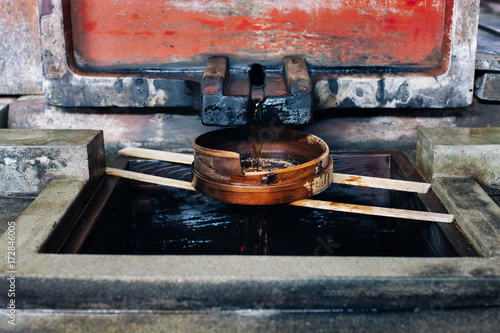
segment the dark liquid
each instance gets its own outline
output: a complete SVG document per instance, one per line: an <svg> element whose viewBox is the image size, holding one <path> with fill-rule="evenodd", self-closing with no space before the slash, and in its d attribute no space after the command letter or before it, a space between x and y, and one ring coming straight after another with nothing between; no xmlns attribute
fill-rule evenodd
<svg viewBox="0 0 500 333"><path fill-rule="evenodd" d="M266 255L270 254L269 243L269 232L270 222L267 216L267 206L244 206L243 214L239 217L239 221L235 225L235 229L232 238L239 240L240 248L240 254L261 255Z"/></svg>
<svg viewBox="0 0 500 333"><path fill-rule="evenodd" d="M120 187L115 189L98 220L96 226L88 236L79 253L122 254L216 255L257 254L315 256L412 256L426 257L457 255L441 232L437 223L422 222L319 210L287 205L278 205L250 207L226 204L209 199L195 192L125 180L120 180ZM315 199L350 203L407 209L424 210L417 194L334 184ZM379 177L397 176L399 169L384 155L365 155L355 156L342 155L334 157L337 172ZM130 170L189 181L192 175L188 166L150 161L131 161Z"/></svg>
<svg viewBox="0 0 500 333"><path fill-rule="evenodd" d="M254 108L254 111L252 123L250 130L250 138L254 155L254 159L252 162L252 168L255 168L255 171L259 171L260 159L263 144L262 137L263 128L262 119L262 105L259 103L257 103Z"/></svg>
<svg viewBox="0 0 500 333"><path fill-rule="evenodd" d="M261 158L257 160L256 158L248 158L241 161L242 168L244 173L248 172L252 172L263 171L267 172L294 167L300 163L290 160L279 159L269 158ZM255 166L258 165L258 167Z"/></svg>

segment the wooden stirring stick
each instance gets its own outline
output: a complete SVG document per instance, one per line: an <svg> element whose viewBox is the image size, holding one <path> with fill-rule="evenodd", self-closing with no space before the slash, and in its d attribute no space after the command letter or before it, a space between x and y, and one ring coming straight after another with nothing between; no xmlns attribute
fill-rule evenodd
<svg viewBox="0 0 500 333"><path fill-rule="evenodd" d="M129 156L141 158L151 159L169 162L189 165L193 163L194 159L193 155L177 153L161 151L150 149L138 148L130 147L126 147L118 152L119 154Z"/></svg>
<svg viewBox="0 0 500 333"><path fill-rule="evenodd" d="M333 178L332 183L343 184L358 186L377 188L394 190L410 192L423 193L427 193L432 185L428 183L424 183L391 179L374 177L361 176L346 174L337 173L333 173Z"/></svg>
<svg viewBox="0 0 500 333"><path fill-rule="evenodd" d="M454 221L454 216L449 214L435 213L423 211L418 211L371 206L358 205L315 200L307 199L300 200L290 203L290 205L304 207L343 212L389 217L433 222L450 223Z"/></svg>
<svg viewBox="0 0 500 333"><path fill-rule="evenodd" d="M186 181L177 180L163 177L156 176L135 172L119 169L107 167L105 172L109 175L115 176L128 179L134 180L160 185L189 190L195 190L191 183Z"/></svg>
<svg viewBox="0 0 500 333"><path fill-rule="evenodd" d="M454 219L453 215L437 213L399 209L357 205L331 202L307 199L292 202L290 205L311 208L335 211L355 213L370 215L416 220L445 223L451 223ZM183 181L155 176L108 167L105 172L110 175L150 183L190 190L194 190L190 182Z"/></svg>
<svg viewBox="0 0 500 333"><path fill-rule="evenodd" d="M333 173L333 178L332 183L386 189L419 193L427 193L432 184L383 178L361 176L337 173ZM128 147L119 151L118 154L142 158L151 159L183 164L190 164L194 161L194 156L190 155L139 148Z"/></svg>

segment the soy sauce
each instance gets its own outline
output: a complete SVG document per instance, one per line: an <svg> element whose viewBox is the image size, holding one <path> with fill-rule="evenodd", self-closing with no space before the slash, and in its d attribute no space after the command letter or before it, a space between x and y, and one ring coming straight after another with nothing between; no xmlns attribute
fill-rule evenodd
<svg viewBox="0 0 500 333"><path fill-rule="evenodd" d="M260 157L262 149L263 143L262 137L263 129L262 104L261 102L255 102L254 108L252 122L250 129L250 138L253 151L254 155L254 159L252 160L252 164L251 168L256 171L260 171L259 168Z"/></svg>
<svg viewBox="0 0 500 333"><path fill-rule="evenodd" d="M254 172L263 171L268 172L293 167L300 164L298 162L291 160L271 158L262 158L258 159L254 158L246 158L241 161L242 168L244 173L249 172ZM259 167L254 167L257 165Z"/></svg>

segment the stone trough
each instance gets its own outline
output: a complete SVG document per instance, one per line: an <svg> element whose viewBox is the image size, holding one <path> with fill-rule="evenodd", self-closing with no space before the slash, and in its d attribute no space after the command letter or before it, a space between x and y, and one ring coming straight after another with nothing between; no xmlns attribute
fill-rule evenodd
<svg viewBox="0 0 500 333"><path fill-rule="evenodd" d="M227 318L240 318L251 328L263 327L276 329L290 313L300 314L306 318L298 327L307 323L318 330L323 325L331 325L331 315L346 323L355 319L367 328L373 320L388 328L422 319L423 327L431 322L445 323L450 318L455 318L457 323L463 323L467 317L494 325L498 318L500 301L500 208L473 179L440 174L432 179L433 188L449 212L457 216L454 225L477 255L452 257L344 256L286 256L86 254L57 254L57 244L62 244L77 222L103 177L104 149L101 131L0 130L0 178L13 181L13 171L43 166L29 161L45 157L60 167L36 171L32 177L37 178L41 191L27 208L15 219L11 216L2 219L2 225L15 220L16 246L15 274L19 297L15 300L20 319L26 319L20 328L48 327L47 316L41 316L39 310L51 310L49 317L64 320L84 313L104 326L108 319L128 315L136 319L147 318L163 323L164 327L174 327L181 322L186 329L210 325L214 328L236 329L236 324ZM14 184L2 182L2 200L12 200ZM430 139L431 130L421 130L421 142ZM182 316L168 319L160 314L177 313ZM2 264L3 275L11 271L5 260ZM18 180L20 188L31 183L29 179ZM7 244L9 234L4 232L0 244ZM2 303L8 302L7 293L2 293ZM96 316L97 312L109 314L107 318ZM4 245L0 251L7 258L7 249ZM420 147L417 157L426 154ZM381 312L379 319L370 316ZM31 157L31 151L36 151L37 157ZM440 155L433 152L435 162ZM216 317L206 315L211 313L219 313Z"/></svg>

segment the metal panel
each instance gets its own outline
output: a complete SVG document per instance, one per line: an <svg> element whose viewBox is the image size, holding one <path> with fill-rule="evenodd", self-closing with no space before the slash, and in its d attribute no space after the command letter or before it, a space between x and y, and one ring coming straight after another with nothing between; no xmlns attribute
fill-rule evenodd
<svg viewBox="0 0 500 333"><path fill-rule="evenodd" d="M430 6L425 2L407 1L404 5L394 1L387 1L387 13L382 15L380 11L367 11L368 20L363 15L370 5L360 1L357 10L349 11L347 5L340 10L342 16L325 10L334 2L314 2L326 17L310 19L316 24L301 26L301 15L287 15L302 5L296 1L263 2L266 8L280 8L283 21L276 40L291 42L296 48L281 47L279 43L266 46L268 50L253 49L255 36L268 36L265 21L258 21L259 15L248 16L247 25L241 35L236 32L235 17L244 12L254 1L213 2L203 1L189 2L194 12L198 5L211 7L219 4L226 15L214 22L211 11L195 19L184 18L187 24L175 26L186 36L206 31L205 37L211 41L208 48L199 44L199 50L183 51L174 56L165 53L164 47L154 44L159 32L163 32L166 41L177 38L167 23L163 25L150 19L151 11L141 1L141 8L133 15L127 6L134 1L119 2L124 6L109 14L116 19L106 21L104 15L98 20L89 20L90 13L100 13L99 8L106 9L106 4L94 9L95 2L85 2L83 15L76 0L63 6L60 0L39 0L44 77L44 91L49 103L64 106L166 106L200 108L200 84L206 62L209 56L225 52L229 60L229 73L247 73L252 63L261 59L268 75L283 72L283 57L287 52L300 53L307 61L313 96L312 111L339 107L384 107L388 108L427 107L438 108L464 106L471 103L474 69L478 8L478 0L446 1ZM112 38L111 26L119 27L124 24L135 37L128 40L129 50L116 49L116 40L127 40L124 35ZM152 6L161 12L160 5L169 10L176 6L188 6L186 1L166 1ZM191 35L192 39L177 40L174 46L192 48L199 40ZM99 31L105 31L110 41L107 48L102 47ZM227 23L231 31L219 32L224 39L215 41L213 30L224 29ZM384 42L397 35L405 37L392 47ZM246 46L231 44L234 37L248 38ZM402 17L416 16L418 20L404 23ZM344 51L332 47L331 40L344 47ZM116 52L118 62L109 62L113 55L108 52ZM319 30L326 28L332 28L320 38ZM226 5L237 10L232 15L227 10ZM430 20L432 28L424 28L426 20ZM347 35L339 37L340 29ZM350 27L351 19L357 24ZM143 51L149 56L142 59ZM313 38L307 42L309 32ZM426 44L421 50L414 48ZM372 34L378 31L377 39ZM348 54L347 49L356 51Z"/></svg>
<svg viewBox="0 0 500 333"><path fill-rule="evenodd" d="M447 5L453 7L453 0L397 0L377 1L355 0L322 1L312 0L170 0L166 1L138 0L119 1L107 0L70 0L72 31L75 58L79 67L97 69L158 67L170 63L206 58L206 54L230 55L241 58L268 62L272 60L280 62L287 55L303 54L309 64L324 66L386 66L432 68L438 67L443 53L443 40L447 23L443 19Z"/></svg>

